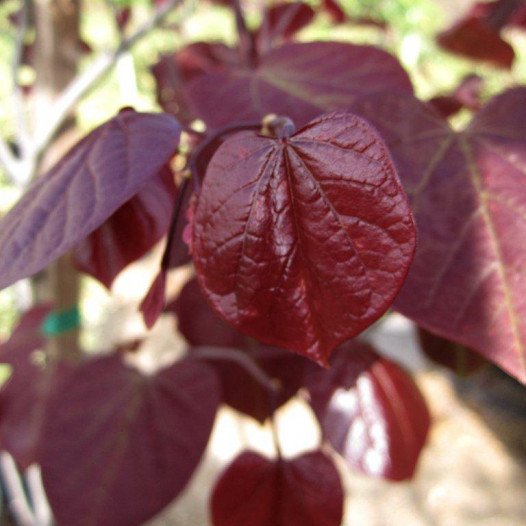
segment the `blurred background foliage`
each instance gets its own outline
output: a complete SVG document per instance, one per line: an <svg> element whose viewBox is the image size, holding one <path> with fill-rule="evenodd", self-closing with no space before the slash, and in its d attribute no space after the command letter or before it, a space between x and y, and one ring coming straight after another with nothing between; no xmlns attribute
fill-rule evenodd
<svg viewBox="0 0 526 526"><path fill-rule="evenodd" d="M341 5L351 19L370 18L386 24L385 30L373 25L360 25L349 22L335 26L326 14L319 13L313 24L299 34L299 40L336 40L362 44L371 44L384 48L397 56L412 78L418 96L425 99L453 90L465 75L475 72L485 80L483 98L487 99L508 86L526 82L526 33L515 30L506 30L504 37L514 48L517 57L511 71L501 70L447 53L438 47L435 40L437 33L445 29L471 6L472 2L468 0L342 0ZM158 59L159 54L175 50L191 42L202 40L218 40L232 45L236 40L234 19L231 11L224 6L204 0L186 0L182 9L169 19L162 28L155 29L120 60L116 67L78 106L77 117L80 130L86 132L115 114L119 107L130 105L141 111L156 111L160 109L156 101L154 79L149 69ZM81 21L81 37L92 51L81 58L79 65L80 70L91 62L95 53L115 48L121 36L114 19L115 8L131 6L131 20L125 31L131 31L152 14L151 0L92 0L84 2ZM5 0L0 2L0 82L0 128L4 137L9 138L12 133L12 116L9 102L12 83L12 63L16 30L10 19L20 5L19 0ZM8 289L0 292L0 338L7 337L16 317L14 290ZM87 320L95 324L102 314L100 286L87 279L84 294ZM19 191L8 184L0 169L0 215L6 212L19 197ZM249 24L255 28L260 21L264 0L250 0L244 3ZM30 66L23 66L19 81L28 87L36 75ZM453 125L461 126L469 117L467 110L454 117ZM318 0L307 0L315 9L319 4ZM28 39L35 38L29 33Z"/></svg>

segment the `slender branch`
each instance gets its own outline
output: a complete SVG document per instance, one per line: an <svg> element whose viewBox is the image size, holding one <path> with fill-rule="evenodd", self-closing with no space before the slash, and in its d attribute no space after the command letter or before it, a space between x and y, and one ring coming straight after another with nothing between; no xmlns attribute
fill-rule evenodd
<svg viewBox="0 0 526 526"><path fill-rule="evenodd" d="M101 54L86 70L73 80L56 101L51 112L52 120L46 124L45 129L35 138L34 153L36 159L40 157L66 119L72 109L112 68L120 57L157 26L180 4L183 0L168 0L156 11L154 15L135 32L121 41L120 45L113 51Z"/></svg>
<svg viewBox="0 0 526 526"><path fill-rule="evenodd" d="M237 363L268 391L273 394L279 392L280 388L276 384L258 364L244 352L236 349L208 346L193 348L190 355L192 358L218 360L229 361Z"/></svg>
<svg viewBox="0 0 526 526"><path fill-rule="evenodd" d="M24 157L30 145L30 135L25 114L25 106L23 93L18 81L19 71L22 63L24 50L25 39L28 27L30 0L23 0L20 15L19 25L15 41L15 48L12 66L12 100L16 134L17 138L17 143L21 150L21 157Z"/></svg>

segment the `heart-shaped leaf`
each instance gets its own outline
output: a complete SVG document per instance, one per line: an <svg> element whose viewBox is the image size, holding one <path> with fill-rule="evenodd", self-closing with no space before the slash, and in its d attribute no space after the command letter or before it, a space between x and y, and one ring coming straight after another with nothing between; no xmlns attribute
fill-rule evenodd
<svg viewBox="0 0 526 526"><path fill-rule="evenodd" d="M276 139L251 132L240 133L226 140L213 157L208 169L195 211L193 256L199 281L209 301L221 316L248 335L272 345L301 353L322 364L336 345L360 332L382 315L392 302L406 275L414 250L415 232L409 207L386 148L376 132L364 121L351 114L342 113L328 115L314 121L288 138Z"/></svg>
<svg viewBox="0 0 526 526"><path fill-rule="evenodd" d="M214 526L340 526L343 513L343 491L339 475L331 459L321 451L312 451L292 459L281 459L274 461L253 452L247 451L237 457L222 475L216 484L212 497L212 518Z"/></svg>
<svg viewBox="0 0 526 526"><path fill-rule="evenodd" d="M74 248L74 264L80 270L89 274L101 282L109 289L114 279L126 266L140 258L158 242L167 231L172 213L176 192L172 171L168 166L164 166L158 174L143 188L109 217L104 223Z"/></svg>
<svg viewBox="0 0 526 526"><path fill-rule="evenodd" d="M430 423L430 418L424 399L409 375L393 362L379 356L369 347L358 342L350 342L336 352L331 360L331 369L327 371L313 371L307 378L306 384L311 397L311 405L320 423L324 436L352 467L366 474L393 480L409 479L413 474L421 451L425 443Z"/></svg>
<svg viewBox="0 0 526 526"><path fill-rule="evenodd" d="M34 183L22 198L0 223L0 289L41 270L49 263L65 253L96 229L119 208L133 197L169 160L175 152L179 142L180 126L172 116L161 114L143 114L127 109L93 131L70 150L62 160Z"/></svg>
<svg viewBox="0 0 526 526"><path fill-rule="evenodd" d="M64 525L79 524L90 526L140 525L170 503L184 488L198 464L208 441L220 399L219 385L215 375L206 364L195 361L179 362L153 376L145 376L124 364L119 353L87 362L64 382L49 403L43 430L39 457L45 488L58 524Z"/></svg>
<svg viewBox="0 0 526 526"><path fill-rule="evenodd" d="M526 88L515 88L495 98L479 111L468 128L461 132L454 132L445 121L429 107L410 97L388 94L363 100L354 109L373 123L386 139L406 190L410 196L419 234L418 249L407 280L395 304L398 310L432 332L476 350L520 380L526 383L526 244L522 242L526 237Z"/></svg>
<svg viewBox="0 0 526 526"><path fill-rule="evenodd" d="M224 70L213 70L194 77L181 85L193 115L201 118L210 128L219 128L236 121L258 121L268 114L283 114L291 118L298 127L326 111L348 109L357 96L385 89L401 90L412 94L412 88L409 78L396 59L384 51L371 47L332 42L312 42L308 43L289 43L271 51L260 59L258 65L253 69L242 66L225 65Z"/></svg>

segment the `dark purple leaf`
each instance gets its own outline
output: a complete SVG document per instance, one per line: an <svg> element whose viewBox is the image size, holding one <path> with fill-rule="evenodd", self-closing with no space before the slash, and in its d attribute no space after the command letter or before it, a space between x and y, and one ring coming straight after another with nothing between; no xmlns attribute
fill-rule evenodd
<svg viewBox="0 0 526 526"><path fill-rule="evenodd" d="M46 341L40 327L51 310L50 305L41 305L31 309L24 314L9 340L0 345L0 362L9 364L12 368L12 374L0 391L0 449L9 451L21 469L25 469L36 460L36 450L38 446L41 426L45 410L46 402L54 386L59 380L64 368L46 362L44 352ZM41 351L40 360L37 352Z"/></svg>
<svg viewBox="0 0 526 526"><path fill-rule="evenodd" d="M471 16L462 19L447 30L438 35L437 40L440 46L446 50L453 53L462 55L469 58L488 62L495 66L509 69L512 65L515 55L513 48L506 42L502 39L498 30L486 24L481 18Z"/></svg>
<svg viewBox="0 0 526 526"><path fill-rule="evenodd" d="M412 94L412 88L409 78L396 59L384 51L371 47L332 42L312 42L308 43L290 43L271 51L262 57L255 70L239 66L213 70L196 76L182 85L186 99L190 105L191 113L202 119L209 127L217 129L237 121L258 121L268 114L283 114L291 118L297 126L302 126L310 120L324 112L337 109L347 109L359 95L386 89L401 90Z"/></svg>
<svg viewBox="0 0 526 526"><path fill-rule="evenodd" d="M224 69L228 63L236 63L237 55L235 51L220 43L197 42L189 45L176 53L161 56L160 61L151 68L156 81L157 93L157 99L163 110L176 116L183 123L190 123L196 116L190 109L183 88L183 84L204 73Z"/></svg>
<svg viewBox="0 0 526 526"><path fill-rule="evenodd" d="M281 43L292 38L296 33L305 27L313 20L315 13L313 9L308 4L298 1L293 2L279 3L271 6L265 11L262 22L256 33L256 40L259 52L262 53L269 51L276 43Z"/></svg>
<svg viewBox="0 0 526 526"><path fill-rule="evenodd" d="M224 403L243 413L263 422L271 415L273 411L294 396L302 384L306 360L281 349L265 347L238 332L235 328L225 322L215 314L207 303L195 279L187 283L176 300L167 306L166 310L175 314L178 319L178 329L192 346L209 346L220 347L224 355L236 349L243 352L272 379L277 381L279 390L275 395L263 386L243 367L234 360L216 359L207 360L214 368L221 380Z"/></svg>
<svg viewBox="0 0 526 526"><path fill-rule="evenodd" d="M477 113L467 129L460 132L453 131L444 120L429 107L410 97L389 94L364 100L354 109L371 121L387 141L406 190L411 198L419 235L417 252L407 280L394 305L398 310L429 331L477 351L520 380L526 383L526 274L523 269L526 258L526 188L524 181L526 170L526 88L515 88L493 99Z"/></svg>
<svg viewBox="0 0 526 526"><path fill-rule="evenodd" d="M425 443L430 423L430 417L424 399L409 375L393 362L378 356L369 346L356 342L350 342L334 353L330 370L313 372L307 379L306 384L311 396L311 405L320 423L324 436L352 467L366 474L393 480L405 480L413 475L421 451Z"/></svg>
<svg viewBox="0 0 526 526"><path fill-rule="evenodd" d="M101 282L109 289L115 277L129 264L139 259L155 245L168 230L176 193L172 170L168 166L164 166L157 176L153 177L135 196L123 205L96 230L74 248L74 264L80 270L89 274Z"/></svg>
<svg viewBox="0 0 526 526"><path fill-rule="evenodd" d="M320 450L316 450L292 459L281 459L274 461L253 452L247 451L238 456L230 465L217 482L212 497L211 505L213 526L340 526L343 514L343 491L339 475L331 459Z"/></svg>
<svg viewBox="0 0 526 526"><path fill-rule="evenodd" d="M139 309L143 315L144 322L147 328L151 328L155 323L166 306L165 294L166 282L166 272L164 269L160 269L148 291L141 303Z"/></svg>
<svg viewBox="0 0 526 526"><path fill-rule="evenodd" d="M246 334L266 343L301 353L324 365L332 349L340 342L360 332L382 315L392 302L405 277L414 252L415 231L408 205L388 153L381 139L366 122L347 112L321 117L288 138L276 139L251 132L240 133L226 140L213 157L208 169L195 213L193 255L199 281L210 303L222 317Z"/></svg>
<svg viewBox="0 0 526 526"><path fill-rule="evenodd" d="M421 348L427 357L437 363L450 369L461 376L465 376L477 370L483 365L489 363L479 354L474 352L466 347L435 335L421 328L418 328L418 340Z"/></svg>
<svg viewBox="0 0 526 526"><path fill-rule="evenodd" d="M464 77L457 88L450 95L443 95L432 98L429 102L442 116L446 118L457 113L460 109L465 108L469 109L473 111L478 111L482 105L481 100L481 91L483 87L483 79L477 75L473 74Z"/></svg>
<svg viewBox="0 0 526 526"><path fill-rule="evenodd" d="M81 524L87 526L141 525L167 505L183 490L199 462L208 441L220 398L218 381L207 365L193 361L179 362L151 376L144 376L134 369L123 364L120 353L86 362L76 370L54 395L49 404L43 430L41 450L39 456L45 488L58 524L64 525Z"/></svg>
<svg viewBox="0 0 526 526"><path fill-rule="evenodd" d="M5 287L24 277L29 276L41 270L52 261L65 253L100 226L111 215L145 186L169 160L179 144L180 126L172 116L161 114L143 114L130 110L125 110L92 132L71 149L65 157L47 173L38 179L15 206L0 222L0 289Z"/></svg>

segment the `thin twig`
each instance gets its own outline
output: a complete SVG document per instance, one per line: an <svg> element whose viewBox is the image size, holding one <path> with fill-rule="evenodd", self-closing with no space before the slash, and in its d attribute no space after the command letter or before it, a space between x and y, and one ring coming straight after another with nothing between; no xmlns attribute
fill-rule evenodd
<svg viewBox="0 0 526 526"><path fill-rule="evenodd" d="M242 351L230 348L225 348L209 346L204 347L199 347L193 348L190 354L192 358L216 360L229 361L237 363L267 390L271 393L279 392L279 388L272 379L255 361Z"/></svg>
<svg viewBox="0 0 526 526"><path fill-rule="evenodd" d="M12 66L12 101L17 143L20 149L20 156L24 157L28 151L31 142L29 130L25 113L24 95L18 81L19 71L22 64L26 34L28 27L30 0L23 0L20 15L19 25L15 41L15 48Z"/></svg>
<svg viewBox="0 0 526 526"><path fill-rule="evenodd" d="M183 0L169 0L160 7L150 19L131 35L123 40L115 50L101 55L82 73L73 80L56 101L51 112L52 119L35 139L35 156L40 157L67 117L72 108L111 70L120 57L157 26L180 4Z"/></svg>

